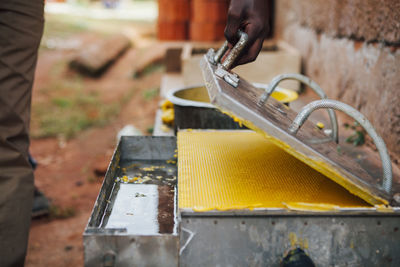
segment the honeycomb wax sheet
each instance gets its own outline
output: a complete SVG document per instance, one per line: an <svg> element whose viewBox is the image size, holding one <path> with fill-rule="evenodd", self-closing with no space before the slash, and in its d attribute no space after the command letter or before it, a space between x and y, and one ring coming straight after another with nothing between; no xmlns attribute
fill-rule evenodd
<svg viewBox="0 0 400 267"><path fill-rule="evenodd" d="M302 210L312 210L319 211L334 210L338 208L371 207L368 203L348 191L312 168L297 159L255 132L235 130L237 131L178 131L178 198L179 208L188 208L198 211L267 208L285 208L298 207Z"/></svg>

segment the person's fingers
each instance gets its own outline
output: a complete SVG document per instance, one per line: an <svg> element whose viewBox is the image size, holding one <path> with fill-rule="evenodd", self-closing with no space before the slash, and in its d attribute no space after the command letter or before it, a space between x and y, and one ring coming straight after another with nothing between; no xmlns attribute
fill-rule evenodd
<svg viewBox="0 0 400 267"><path fill-rule="evenodd" d="M234 65L236 66L241 65L255 61L260 51L261 51L264 38L258 38L249 48L248 46L247 52L243 54L236 60Z"/></svg>
<svg viewBox="0 0 400 267"><path fill-rule="evenodd" d="M262 44L268 27L267 22L267 0L250 0L246 1L242 0L231 0L230 6L228 12L227 26L226 26L224 34L229 44L229 48L223 57L222 62L230 52L232 48L237 42L239 40L238 31L241 30L245 32L248 36L247 44L243 51L237 58L232 66L232 67L254 61L257 57L262 47Z"/></svg>
<svg viewBox="0 0 400 267"><path fill-rule="evenodd" d="M248 37L247 45L246 46L239 57L237 61L238 62L242 59L240 58L247 57L248 59L252 59L254 60L257 56L259 51L260 50L256 51L255 46L255 42L261 38L263 37L263 25L262 21L261 21L254 19L244 27L244 31L247 33ZM247 55L252 51L253 52L251 55ZM257 54L255 54L255 58L253 59L255 53L257 53Z"/></svg>
<svg viewBox="0 0 400 267"><path fill-rule="evenodd" d="M230 7L228 12L227 21L227 22L224 33L226 39L231 45L235 44L238 40L238 38L237 34L239 29L240 29L241 23L243 19L242 17L243 9L242 9L235 7Z"/></svg>
<svg viewBox="0 0 400 267"><path fill-rule="evenodd" d="M247 33L248 37L248 41L246 46L242 52L235 61L231 68L233 68L238 65L240 65L248 63L254 61L257 57L262 47L262 45L264 38L264 28L262 22L254 21L253 22L246 25L243 30Z"/></svg>
<svg viewBox="0 0 400 267"><path fill-rule="evenodd" d="M249 46L246 47L245 51L242 51L242 52L236 59L232 65L231 68L232 69L239 65L241 65L255 61L262 48L263 43L264 39L263 37L259 37L255 42ZM221 60L221 62L223 62L232 49L232 47L230 47L225 53Z"/></svg>
<svg viewBox="0 0 400 267"><path fill-rule="evenodd" d="M237 36L238 31L240 28L240 23L239 23L233 22L235 23L228 23L225 28L224 34L227 41L231 44L235 44L238 40L238 34Z"/></svg>

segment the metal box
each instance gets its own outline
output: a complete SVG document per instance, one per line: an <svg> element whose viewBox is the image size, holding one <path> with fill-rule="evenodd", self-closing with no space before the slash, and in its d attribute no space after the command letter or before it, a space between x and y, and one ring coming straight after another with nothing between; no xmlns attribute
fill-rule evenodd
<svg viewBox="0 0 400 267"><path fill-rule="evenodd" d="M87 226L83 235L85 266L177 266L179 249L178 220L176 206L176 165L165 162L174 159L176 144L176 137L139 137L122 137L115 151ZM116 178L125 174L138 175L139 172L152 177L141 184L125 184L116 182Z"/></svg>
<svg viewBox="0 0 400 267"><path fill-rule="evenodd" d="M379 211L375 208L341 210L337 212L302 212L283 209L264 209L224 211L196 212L190 209L179 209L177 204L176 165L168 162L175 161L176 137L141 137L123 137L117 147L109 167L97 200L83 236L84 244L85 266L278 266L285 253L293 248L302 247L318 266L400 266L400 208L394 208L391 212ZM150 179L141 184L124 184L132 189L127 195L116 178L126 174L131 176L144 169L151 169L156 166L154 175L155 179Z"/></svg>

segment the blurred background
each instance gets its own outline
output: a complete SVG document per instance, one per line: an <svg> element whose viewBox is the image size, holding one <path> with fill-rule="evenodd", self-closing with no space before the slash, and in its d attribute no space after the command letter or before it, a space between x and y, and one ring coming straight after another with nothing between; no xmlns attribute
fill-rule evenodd
<svg viewBox="0 0 400 267"><path fill-rule="evenodd" d="M32 220L26 266L83 266L83 253L82 234L89 217L117 141L118 132L127 125L132 125L129 129L137 134L151 134L159 99L160 82L164 67L162 61L165 48L157 43L156 26L158 10L157 1L93 1L77 0L75 1L46 1L45 10L45 29L40 48L32 101L31 138L31 154L38 164L35 174L35 186L49 199L50 205L47 213L44 201L38 203L39 214L45 214ZM75 61L80 62L84 67L72 67Z"/></svg>
<svg viewBox="0 0 400 267"><path fill-rule="evenodd" d="M40 216L32 220L26 266L83 266L82 234L90 215L105 173L120 135L151 135L156 131L161 134L173 131L166 118L160 125L160 107L168 89L202 84L202 77L197 65L200 56L211 47L217 48L222 44L229 0L47 0L45 8L45 29L40 48L32 101L31 138L31 154L38 164L35 174L35 185L46 196L50 204L45 216ZM378 1L348 0L344 1L292 0L271 1L270 30L262 52L256 62L236 69L242 76L254 82L268 83L275 75L288 72L304 73L319 83L331 98L346 102L365 114L385 140L397 169L400 155L400 58L399 2L395 0ZM305 101L315 99L315 95L297 84L288 82L284 86L300 93ZM350 126L348 131L359 141L356 126Z"/></svg>

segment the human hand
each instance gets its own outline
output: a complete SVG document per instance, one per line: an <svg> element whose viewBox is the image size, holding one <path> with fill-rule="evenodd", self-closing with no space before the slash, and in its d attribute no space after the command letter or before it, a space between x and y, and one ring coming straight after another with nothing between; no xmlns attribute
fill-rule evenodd
<svg viewBox="0 0 400 267"><path fill-rule="evenodd" d="M248 34L248 41L246 46L242 52L235 61L231 68L233 68L238 65L245 64L254 61L257 57L262 47L262 45L269 28L268 22L269 16L269 0L231 0L228 12L227 24L225 30L225 36L229 43L229 48L226 54L227 55L238 40L238 31L239 29Z"/></svg>

